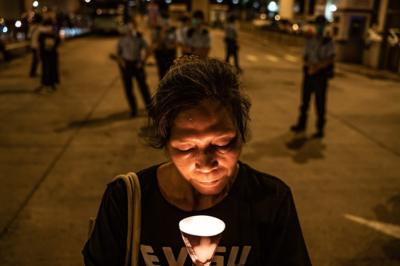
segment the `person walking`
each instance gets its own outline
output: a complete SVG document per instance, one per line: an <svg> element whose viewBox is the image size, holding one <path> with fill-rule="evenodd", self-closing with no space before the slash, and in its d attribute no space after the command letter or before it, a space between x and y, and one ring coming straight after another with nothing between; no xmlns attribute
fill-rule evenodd
<svg viewBox="0 0 400 266"><path fill-rule="evenodd" d="M156 60L158 71L160 81L164 76L173 63L176 57L176 32L175 27L170 26L168 19L168 15L165 14L161 23L153 30L152 35L152 43L154 54Z"/></svg>
<svg viewBox="0 0 400 266"><path fill-rule="evenodd" d="M124 28L124 35L118 40L117 49L117 58L120 69L126 96L131 110L131 116L133 117L137 116L138 109L134 93L132 80L135 78L138 84L142 97L147 109L151 102L151 98L148 86L146 82L145 64L150 53L150 50L146 42L141 33L137 31L137 25L133 22L130 26L126 25Z"/></svg>
<svg viewBox="0 0 400 266"><path fill-rule="evenodd" d="M312 94L315 94L315 98L317 115L317 124L316 122L317 131L311 136L315 138L324 138L324 129L326 122L325 113L326 115L326 97L328 85L328 81L333 75L334 58L335 56L334 45L332 39L328 36L324 36L324 30L327 23L325 17L321 15L315 19L315 35L308 39L306 43L304 55L304 65L303 70L304 74L302 88L302 93L300 110L300 114L297 123L291 126L291 130L296 133L300 133L305 131L307 122L309 106Z"/></svg>
<svg viewBox="0 0 400 266"><path fill-rule="evenodd" d="M204 22L204 13L200 10L196 10L198 11L194 11L192 18L192 24L191 28L187 31L187 43L189 48L190 54L195 55L201 58L207 58L210 51L211 41L210 34Z"/></svg>
<svg viewBox="0 0 400 266"><path fill-rule="evenodd" d="M234 59L234 64L237 71L239 74L242 70L239 66L239 61L238 54L239 46L237 40L237 35L238 35L235 23L236 19L234 15L230 15L227 19L227 23L225 26L225 37L224 39L226 47L226 55L225 60L228 64L232 55Z"/></svg>
<svg viewBox="0 0 400 266"><path fill-rule="evenodd" d="M36 92L42 92L44 88L48 92L53 92L56 90L56 86L59 82L58 65L58 48L60 41L58 33L54 26L52 18L48 18L43 22L43 26L40 32L39 37L39 43L40 59L42 63L42 71L41 84L36 90Z"/></svg>

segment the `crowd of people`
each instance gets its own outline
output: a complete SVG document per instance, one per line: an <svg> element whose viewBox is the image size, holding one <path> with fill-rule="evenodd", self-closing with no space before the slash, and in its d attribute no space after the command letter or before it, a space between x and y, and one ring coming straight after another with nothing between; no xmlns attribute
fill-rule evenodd
<svg viewBox="0 0 400 266"><path fill-rule="evenodd" d="M118 41L116 58L120 69L125 91L131 110L131 117L137 116L138 111L134 94L132 80L136 79L144 102L148 108L150 100L145 68L148 57L153 54L157 67L159 80L163 80L162 79L178 57L192 55L204 59L208 57L211 49L211 38L209 30L205 21L204 13L199 10L194 11L191 16L182 16L177 27L170 22L169 15L164 12L160 12L154 2L150 2L148 14L148 25L151 35L151 44L147 43L135 19L126 24L122 31L122 35ZM228 17L225 32L226 58L227 63L233 55L234 61L234 66L239 74L242 70L239 66L237 32L235 21L235 17L232 15Z"/></svg>

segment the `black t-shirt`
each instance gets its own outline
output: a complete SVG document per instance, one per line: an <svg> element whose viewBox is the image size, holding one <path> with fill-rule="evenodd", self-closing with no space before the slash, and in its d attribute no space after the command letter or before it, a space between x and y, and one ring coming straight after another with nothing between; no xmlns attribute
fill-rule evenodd
<svg viewBox="0 0 400 266"><path fill-rule="evenodd" d="M206 210L190 212L181 210L166 201L159 190L156 175L158 165L138 172L142 190L142 224L140 254L140 265L192 265L183 243L178 226L179 221L186 217L194 215L210 215L220 218L227 224L214 257L213 265L252 265L257 266L280 265L311 265L299 223L292 195L289 187L278 178L257 171L245 164L240 163L239 173L228 195L220 203ZM83 251L85 265L124 265L126 245L127 223L127 205L125 184L120 179L109 184L103 198L98 214L94 230Z"/></svg>

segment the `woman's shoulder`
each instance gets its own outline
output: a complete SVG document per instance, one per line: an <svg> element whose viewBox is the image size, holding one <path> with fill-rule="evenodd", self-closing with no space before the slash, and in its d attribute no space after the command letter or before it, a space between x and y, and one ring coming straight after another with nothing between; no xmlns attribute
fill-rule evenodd
<svg viewBox="0 0 400 266"><path fill-rule="evenodd" d="M285 197L290 192L290 188L284 181L277 177L270 174L259 171L244 163L240 162L240 170L239 175L241 175L241 186L246 194L248 194L252 199L271 197L278 197L276 198Z"/></svg>

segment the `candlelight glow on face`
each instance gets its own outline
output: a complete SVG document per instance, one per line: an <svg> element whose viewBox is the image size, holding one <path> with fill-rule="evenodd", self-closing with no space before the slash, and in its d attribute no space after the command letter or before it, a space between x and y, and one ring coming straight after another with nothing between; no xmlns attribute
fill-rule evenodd
<svg viewBox="0 0 400 266"><path fill-rule="evenodd" d="M197 216L192 216L184 219L179 222L179 226L182 236L184 242L188 252L192 260L195 265L207 266L211 264L212 259L221 237L221 235L225 228L225 223L221 220L217 218L210 216L201 215Z"/></svg>
<svg viewBox="0 0 400 266"><path fill-rule="evenodd" d="M241 137L230 113L226 108L219 103L211 100L205 100L197 106L179 113L172 127L170 140L167 146L168 153L175 166L182 176L200 193L204 195L217 195L224 189L236 173L237 167L237 162L241 151L242 145Z"/></svg>

